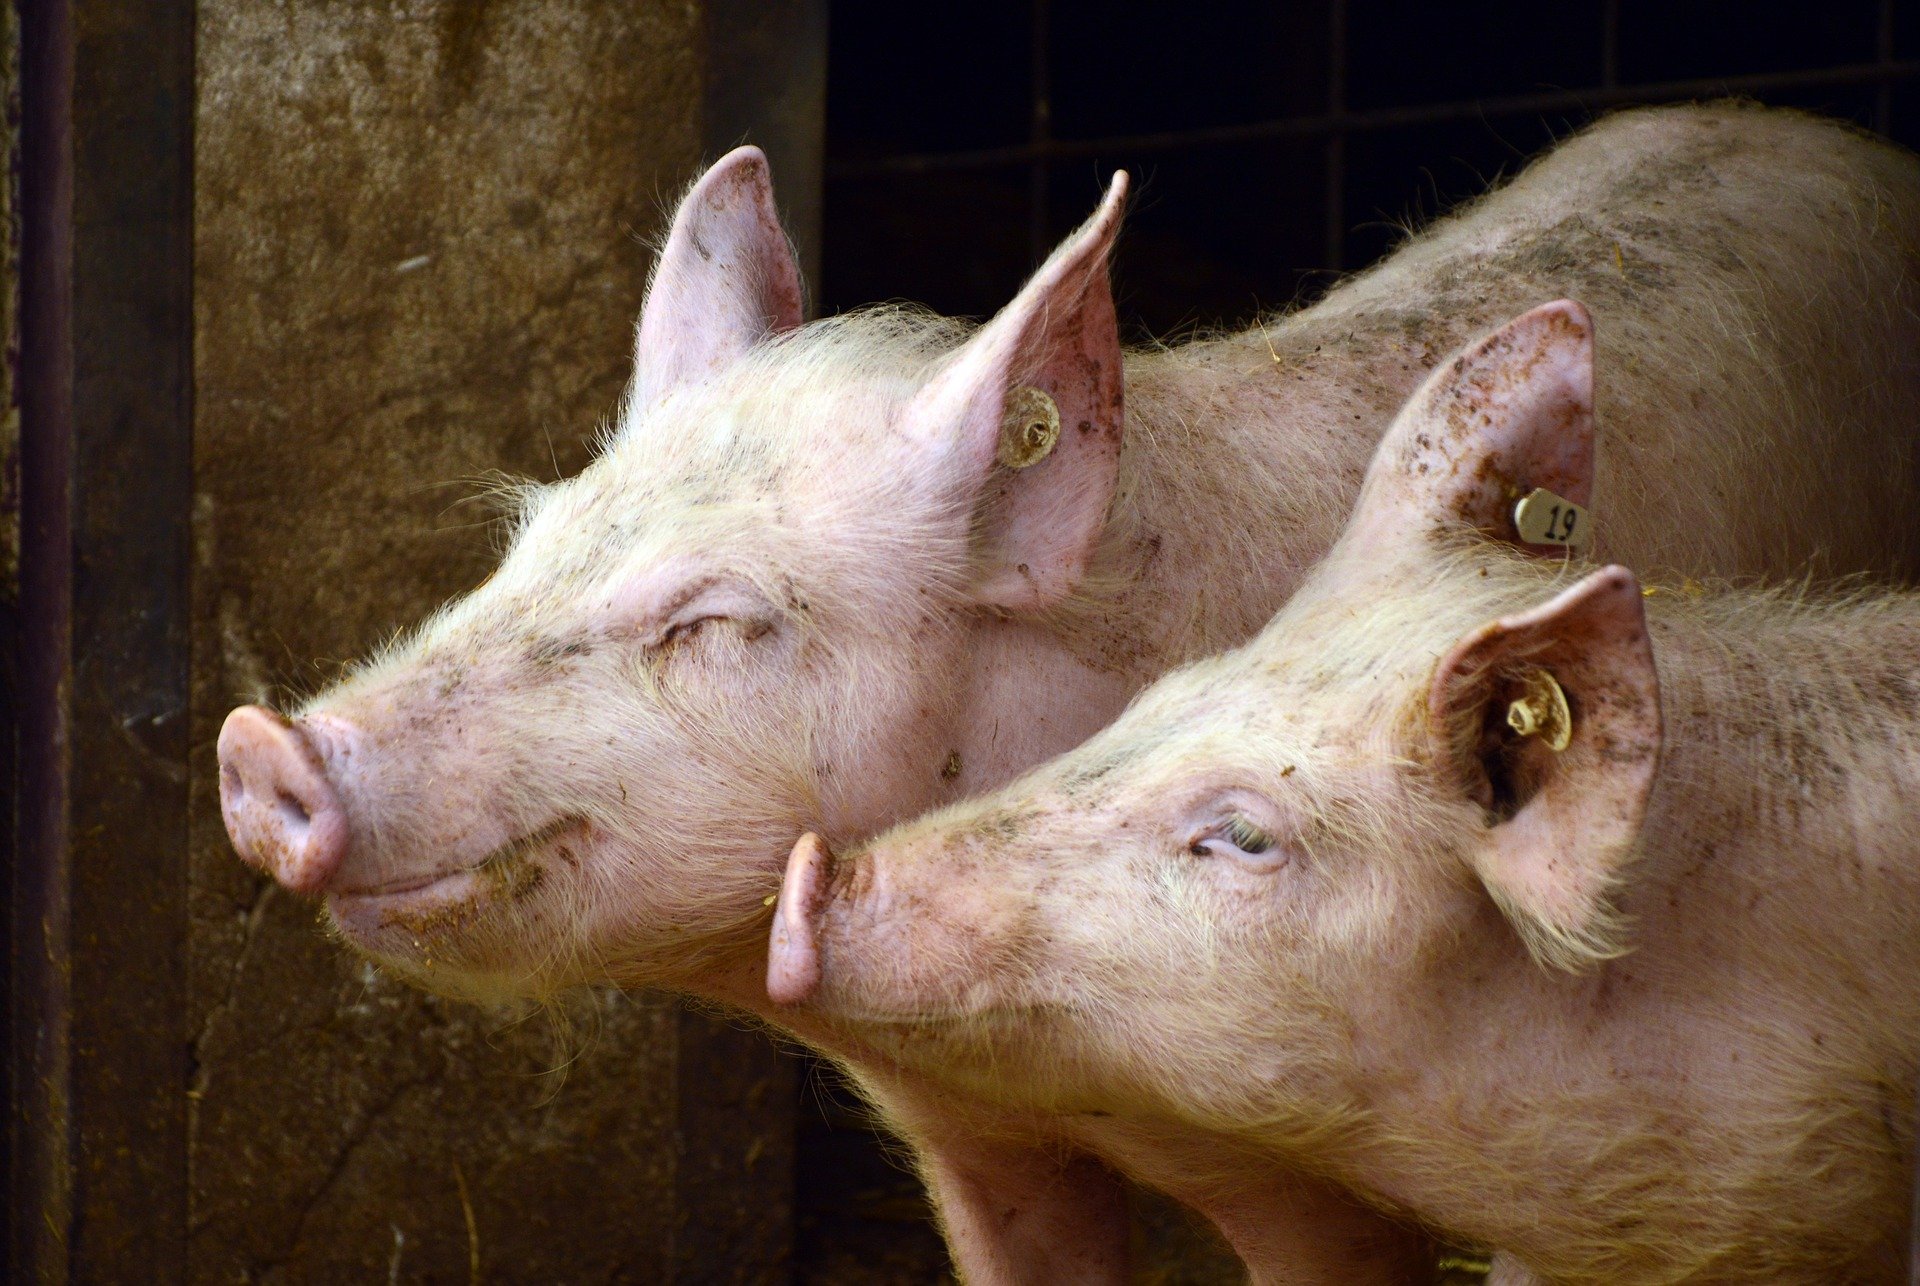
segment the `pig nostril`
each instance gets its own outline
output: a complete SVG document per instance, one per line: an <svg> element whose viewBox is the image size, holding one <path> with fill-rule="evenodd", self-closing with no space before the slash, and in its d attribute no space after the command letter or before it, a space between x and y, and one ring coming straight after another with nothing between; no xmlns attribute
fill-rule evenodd
<svg viewBox="0 0 1920 1286"><path fill-rule="evenodd" d="M303 801L290 793L281 790L278 794L278 803L282 816L297 829L303 829L311 825L311 814Z"/></svg>

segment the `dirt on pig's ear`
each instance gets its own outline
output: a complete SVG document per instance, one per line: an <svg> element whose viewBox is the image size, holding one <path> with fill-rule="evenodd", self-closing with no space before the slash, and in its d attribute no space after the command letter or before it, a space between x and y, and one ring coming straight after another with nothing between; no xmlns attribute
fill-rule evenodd
<svg viewBox="0 0 1920 1286"><path fill-rule="evenodd" d="M1100 207L1087 223L1066 239L1008 306L969 339L906 409L902 423L934 485L973 520L972 594L978 602L1011 611L1041 611L1070 595L1079 584L1105 525L1117 481L1124 412L1122 355L1109 277L1109 258L1121 222L1128 177L1117 172Z"/></svg>
<svg viewBox="0 0 1920 1286"><path fill-rule="evenodd" d="M1560 555L1567 544L1528 544L1515 523L1516 504L1538 488L1583 509L1592 503L1595 444L1593 409L1594 342L1592 320L1583 305L1565 299L1535 308L1473 343L1435 371L1405 405L1378 446L1341 548L1371 561L1401 551L1421 551L1467 530L1536 552ZM1586 533L1577 527L1553 533L1584 547Z"/></svg>
<svg viewBox="0 0 1920 1286"><path fill-rule="evenodd" d="M1485 824L1467 840L1467 855L1477 876L1535 957L1546 965L1575 971L1625 951L1624 928L1610 900L1633 854L1657 767L1662 737L1658 684L1638 581L1625 568L1609 567L1589 576L1539 608L1490 622L1465 637L1439 662L1430 684L1427 707L1429 740L1444 789L1462 791L1483 807Z"/></svg>
<svg viewBox="0 0 1920 1286"><path fill-rule="evenodd" d="M797 260L779 221L766 158L758 148L745 146L726 154L703 175L680 202L652 273L637 333L634 402L642 407L677 387L704 379L724 368L766 337L801 325L804 301Z"/></svg>

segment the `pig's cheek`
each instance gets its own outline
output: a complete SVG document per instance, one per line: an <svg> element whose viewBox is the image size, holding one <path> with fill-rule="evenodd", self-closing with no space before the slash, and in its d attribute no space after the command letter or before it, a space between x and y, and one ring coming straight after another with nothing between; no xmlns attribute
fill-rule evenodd
<svg viewBox="0 0 1920 1286"><path fill-rule="evenodd" d="M1303 931L1323 906L1323 890L1317 889L1296 854L1258 870L1231 859L1199 859L1196 864L1203 869L1189 871L1196 895L1187 902L1206 918L1210 937L1218 942L1269 943L1277 937L1290 938Z"/></svg>

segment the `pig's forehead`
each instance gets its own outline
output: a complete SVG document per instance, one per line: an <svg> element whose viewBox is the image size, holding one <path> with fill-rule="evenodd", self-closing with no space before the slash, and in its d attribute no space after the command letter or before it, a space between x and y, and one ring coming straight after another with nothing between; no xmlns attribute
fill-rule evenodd
<svg viewBox="0 0 1920 1286"><path fill-rule="evenodd" d="M1306 663L1318 660L1314 649L1290 649L1280 654L1250 646L1203 660L1165 678L1141 696L1126 718L1134 725L1131 738L1150 745L1184 746L1196 739L1227 740L1257 736L1311 735L1319 706L1308 698L1317 681Z"/></svg>
<svg viewBox="0 0 1920 1286"><path fill-rule="evenodd" d="M885 498L908 450L891 393L871 390L834 399L816 390L805 396L744 399L701 388L676 397L612 437L583 473L530 495L514 545L536 544L584 558L611 548L634 554L646 542L668 547L703 541L726 541L770 523L799 531L831 526L840 516L865 513Z"/></svg>
<svg viewBox="0 0 1920 1286"><path fill-rule="evenodd" d="M715 478L779 481L785 475L829 468L840 476L874 462L861 457L894 451L904 444L898 416L961 334L948 322L893 309L823 320L766 345L710 380L678 389L652 404L626 406L606 454L675 485L703 485Z"/></svg>
<svg viewBox="0 0 1920 1286"><path fill-rule="evenodd" d="M1401 649L1372 661L1328 656L1329 639L1303 635L1296 646L1281 648L1253 645L1188 666L1147 689L1125 715L1062 762L1063 776L1074 781L1108 780L1115 789L1161 789L1169 781L1238 776L1251 785L1297 769L1333 770L1376 763L1382 754L1382 737L1398 726L1408 702L1417 700L1433 658Z"/></svg>
<svg viewBox="0 0 1920 1286"><path fill-rule="evenodd" d="M1324 757L1327 747L1312 721L1284 704L1263 700L1260 686L1226 681L1226 675L1200 684L1186 679L1169 690L1151 692L1120 720L1059 763L1059 784L1071 794L1104 787L1120 795L1137 790L1160 791L1182 782L1200 782L1211 777L1260 776L1267 766Z"/></svg>
<svg viewBox="0 0 1920 1286"><path fill-rule="evenodd" d="M761 544L778 544L782 535L833 531L845 518L868 515L882 499L874 495L897 470L879 466L863 477L856 476L858 451L824 456L812 446L801 452L768 436L736 433L721 417L688 432L617 440L577 477L542 489L529 499L502 571L521 563L536 580L569 579L677 558L705 555L750 556Z"/></svg>
<svg viewBox="0 0 1920 1286"><path fill-rule="evenodd" d="M783 515L790 509L769 467L736 458L669 471L610 454L595 461L577 477L549 487L532 498L522 518L507 561L531 558L545 576L567 567L602 568L636 558L689 552L691 546L726 543Z"/></svg>

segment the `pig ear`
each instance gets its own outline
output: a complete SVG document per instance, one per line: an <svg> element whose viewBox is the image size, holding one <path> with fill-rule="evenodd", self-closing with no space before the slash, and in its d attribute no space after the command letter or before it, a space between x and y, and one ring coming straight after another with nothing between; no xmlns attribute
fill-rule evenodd
<svg viewBox="0 0 1920 1286"><path fill-rule="evenodd" d="M936 475L937 485L975 518L974 595L981 602L1013 611L1038 610L1061 600L1076 587L1103 529L1115 487L1123 423L1122 359L1108 268L1129 181L1120 171L1093 217L1061 245L1008 306L966 343L906 409L903 426Z"/></svg>
<svg viewBox="0 0 1920 1286"><path fill-rule="evenodd" d="M1453 788L1464 790L1487 811L1487 826L1471 840L1470 859L1480 879L1537 959L1548 965L1575 970L1622 952L1621 924L1609 901L1635 846L1657 765L1662 734L1657 678L1638 583L1627 569L1608 566L1535 609L1488 623L1461 640L1437 666L1428 697L1428 730L1436 764Z"/></svg>
<svg viewBox="0 0 1920 1286"><path fill-rule="evenodd" d="M765 155L757 148L744 145L721 158L694 185L681 202L653 270L639 324L636 351L636 400L644 404L679 386L701 380L729 364L761 340L802 323L803 299L797 260L780 225Z"/></svg>
<svg viewBox="0 0 1920 1286"><path fill-rule="evenodd" d="M1593 381L1593 328L1585 307L1563 299L1531 310L1477 341L1433 373L1400 412L1379 445L1342 545L1368 559L1427 546L1449 533L1471 529L1529 550L1559 554L1563 546L1526 545L1514 524L1516 502L1539 487L1581 507L1591 504L1594 466Z"/></svg>

